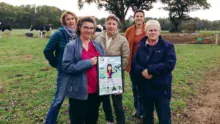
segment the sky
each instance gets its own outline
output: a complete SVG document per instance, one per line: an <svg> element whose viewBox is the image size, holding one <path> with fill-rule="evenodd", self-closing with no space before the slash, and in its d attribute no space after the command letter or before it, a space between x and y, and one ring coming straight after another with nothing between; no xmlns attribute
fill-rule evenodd
<svg viewBox="0 0 220 124"><path fill-rule="evenodd" d="M102 9L99 10L95 4L85 4L83 8L80 11L77 5L77 0L0 0L0 2L4 2L8 4L15 5L24 5L29 4L44 5L55 6L61 9L62 10L68 10L73 12L78 16L94 16L100 19L100 18L107 17L110 13ZM197 17L201 19L205 19L213 21L214 20L220 20L220 15L216 14L219 12L220 12L220 0L206 0L211 4L211 8L207 10L199 10L188 14L192 17ZM168 12L163 10L158 9L163 6L161 3L155 3L153 6L155 7L149 11L145 11L145 13L146 17L165 18L169 17L168 16ZM130 10L127 15L126 18L131 17L129 16L133 15L133 12Z"/></svg>

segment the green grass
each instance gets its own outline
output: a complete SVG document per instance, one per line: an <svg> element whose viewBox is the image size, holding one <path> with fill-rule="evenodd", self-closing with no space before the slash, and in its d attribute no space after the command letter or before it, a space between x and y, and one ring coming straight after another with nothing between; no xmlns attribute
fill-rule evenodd
<svg viewBox="0 0 220 124"><path fill-rule="evenodd" d="M23 31L24 34L27 30L14 30L9 38L6 34L0 40L0 82L3 86L3 90L0 94L0 124L11 124L15 123L20 124L28 124L43 123L46 115L54 96L56 85L56 70L49 66L42 53L48 39L32 38L27 38L21 35ZM220 50L220 46L214 45L176 45L177 60L177 64L173 74L173 95L171 105L172 111L174 115L186 107L186 99L197 94L199 83L198 83L211 68L215 68L220 58ZM130 117L134 109L133 106L133 102L130 79L126 73L125 88L125 92L123 95L123 100L126 116L127 124L138 124L138 120L131 120ZM64 124L68 123L68 100L66 99L60 111L57 123ZM100 112L99 123L101 124L105 123L102 107L100 107Z"/></svg>

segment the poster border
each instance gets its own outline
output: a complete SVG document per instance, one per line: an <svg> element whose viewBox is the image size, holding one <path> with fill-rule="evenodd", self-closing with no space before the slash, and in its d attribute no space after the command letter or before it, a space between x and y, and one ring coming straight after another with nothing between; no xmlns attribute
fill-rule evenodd
<svg viewBox="0 0 220 124"><path fill-rule="evenodd" d="M114 57L120 57L121 67L121 73L122 87L122 93L121 94L125 93L124 92L124 72L123 68L122 57L118 55L112 56L105 55L103 56L98 56L97 61L97 69L98 75L97 73L98 83L98 94L99 96L103 96L105 95L100 95L100 89L99 91L100 87L99 82L100 84L99 79L99 58L102 57L111 57L109 58ZM110 95L115 93L108 93L110 94L104 94L106 95Z"/></svg>

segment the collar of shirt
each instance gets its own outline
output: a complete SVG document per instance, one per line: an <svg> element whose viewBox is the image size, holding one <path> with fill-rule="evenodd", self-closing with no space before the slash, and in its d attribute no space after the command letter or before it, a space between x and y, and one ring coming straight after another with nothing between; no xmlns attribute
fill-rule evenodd
<svg viewBox="0 0 220 124"><path fill-rule="evenodd" d="M151 44L150 44L148 40L146 40L146 45L155 46L158 42L158 40L155 42Z"/></svg>

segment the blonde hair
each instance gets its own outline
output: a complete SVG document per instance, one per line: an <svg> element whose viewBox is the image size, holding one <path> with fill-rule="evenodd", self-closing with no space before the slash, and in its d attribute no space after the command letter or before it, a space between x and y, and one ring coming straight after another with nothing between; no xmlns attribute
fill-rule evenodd
<svg viewBox="0 0 220 124"><path fill-rule="evenodd" d="M148 20L146 23L145 30L146 32L149 28L149 26L154 25L156 25L158 27L159 31L161 31L161 27L159 21L155 20Z"/></svg>
<svg viewBox="0 0 220 124"><path fill-rule="evenodd" d="M64 11L61 16L60 21L63 26L65 26L66 25L65 18L68 14L72 15L77 23L78 19L76 15L72 12L68 11Z"/></svg>

